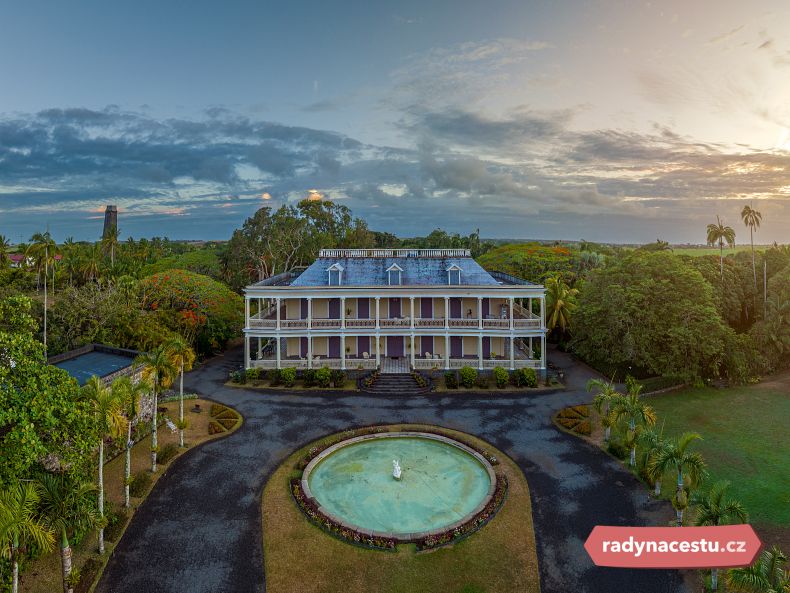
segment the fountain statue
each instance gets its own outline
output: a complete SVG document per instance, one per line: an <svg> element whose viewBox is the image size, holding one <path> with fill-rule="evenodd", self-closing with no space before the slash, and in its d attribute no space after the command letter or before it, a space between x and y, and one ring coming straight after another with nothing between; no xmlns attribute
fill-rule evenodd
<svg viewBox="0 0 790 593"><path fill-rule="evenodd" d="M393 460L393 475L394 479L399 480L401 479L401 473L402 473L400 465L398 461L397 460Z"/></svg>

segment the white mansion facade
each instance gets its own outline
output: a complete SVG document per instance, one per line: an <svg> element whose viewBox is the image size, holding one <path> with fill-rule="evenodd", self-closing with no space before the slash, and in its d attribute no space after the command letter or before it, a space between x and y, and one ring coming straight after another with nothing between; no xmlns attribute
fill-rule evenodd
<svg viewBox="0 0 790 593"><path fill-rule="evenodd" d="M469 365L483 370L499 366L511 369L527 367L546 372L545 288L502 273L485 271L465 249L323 249L314 263L302 271L281 274L245 287L245 368L295 368L386 369L396 360L398 369L454 369Z"/></svg>

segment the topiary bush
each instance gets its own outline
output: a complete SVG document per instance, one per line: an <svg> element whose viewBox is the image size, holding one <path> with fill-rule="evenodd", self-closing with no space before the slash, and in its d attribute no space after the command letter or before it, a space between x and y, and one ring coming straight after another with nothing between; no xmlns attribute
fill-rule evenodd
<svg viewBox="0 0 790 593"><path fill-rule="evenodd" d="M502 367L497 366L493 369L492 374L494 380L497 387L501 389L505 387L510 379L510 375L508 371Z"/></svg>
<svg viewBox="0 0 790 593"><path fill-rule="evenodd" d="M537 387L538 384L537 375L534 369L530 368L522 368L515 371L514 372L511 377L512 382L518 387Z"/></svg>
<svg viewBox="0 0 790 593"><path fill-rule="evenodd" d="M339 369L333 369L330 374L332 383L336 388L340 387L344 387L346 379L346 373Z"/></svg>
<svg viewBox="0 0 790 593"><path fill-rule="evenodd" d="M268 374L269 379L272 386L276 386L281 384L281 369L271 369Z"/></svg>
<svg viewBox="0 0 790 593"><path fill-rule="evenodd" d="M458 383L458 379L455 371L447 371L444 375L444 379L446 388L451 389L457 389L459 384Z"/></svg>
<svg viewBox="0 0 790 593"><path fill-rule="evenodd" d="M316 385L316 369L305 369L302 373L302 378L304 387L307 388L312 387Z"/></svg>
<svg viewBox="0 0 790 593"><path fill-rule="evenodd" d="M225 428L217 421L211 421L208 425L208 435L212 435L220 433L225 432Z"/></svg>
<svg viewBox="0 0 790 593"><path fill-rule="evenodd" d="M477 370L469 366L465 366L460 369L460 381L463 386L467 388L473 387L478 375Z"/></svg>
<svg viewBox="0 0 790 593"><path fill-rule="evenodd" d="M152 480L150 472L145 471L140 471L135 473L130 483L130 495L134 497L141 497L145 495L151 487Z"/></svg>
<svg viewBox="0 0 790 593"><path fill-rule="evenodd" d="M296 369L291 367L287 368L281 369L280 374L280 380L282 384L286 387L291 387L295 384L296 378Z"/></svg>
<svg viewBox="0 0 790 593"><path fill-rule="evenodd" d="M324 388L329 388L331 381L331 373L330 369L326 367L323 367L315 371L315 382L319 387Z"/></svg>
<svg viewBox="0 0 790 593"><path fill-rule="evenodd" d="M475 383L476 387L483 389L489 389L490 383L490 378L486 375L479 375Z"/></svg>
<svg viewBox="0 0 790 593"><path fill-rule="evenodd" d="M251 368L246 370L246 379L252 381L256 381L265 378L265 370L258 368Z"/></svg>
<svg viewBox="0 0 790 593"><path fill-rule="evenodd" d="M230 379L232 383L237 384L245 384L247 377L246 371L242 370L237 370L230 373Z"/></svg>

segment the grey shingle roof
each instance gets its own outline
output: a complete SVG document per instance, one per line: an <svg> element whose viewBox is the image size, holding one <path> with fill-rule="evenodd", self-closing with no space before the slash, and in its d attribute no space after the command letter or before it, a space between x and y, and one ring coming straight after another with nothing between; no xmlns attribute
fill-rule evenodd
<svg viewBox="0 0 790 593"><path fill-rule="evenodd" d="M460 257L456 258L400 257L351 257L347 258L319 258L292 282L291 286L326 286L328 282L327 268L337 262L343 267L342 284L346 286L387 286L387 270L394 262L402 268L401 279L402 285L436 286L448 286L447 268L455 263L462 269L461 285L481 285L496 286L500 284L473 259Z"/></svg>

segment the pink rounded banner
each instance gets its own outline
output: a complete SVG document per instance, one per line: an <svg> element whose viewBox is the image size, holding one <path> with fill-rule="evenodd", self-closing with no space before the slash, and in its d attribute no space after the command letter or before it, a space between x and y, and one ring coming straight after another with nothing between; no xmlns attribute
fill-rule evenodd
<svg viewBox="0 0 790 593"><path fill-rule="evenodd" d="M594 563L599 566L631 568L655 568L682 569L723 568L747 566L754 561L761 548L761 542L751 526L747 524L703 527L641 527L595 526L584 546Z"/></svg>

